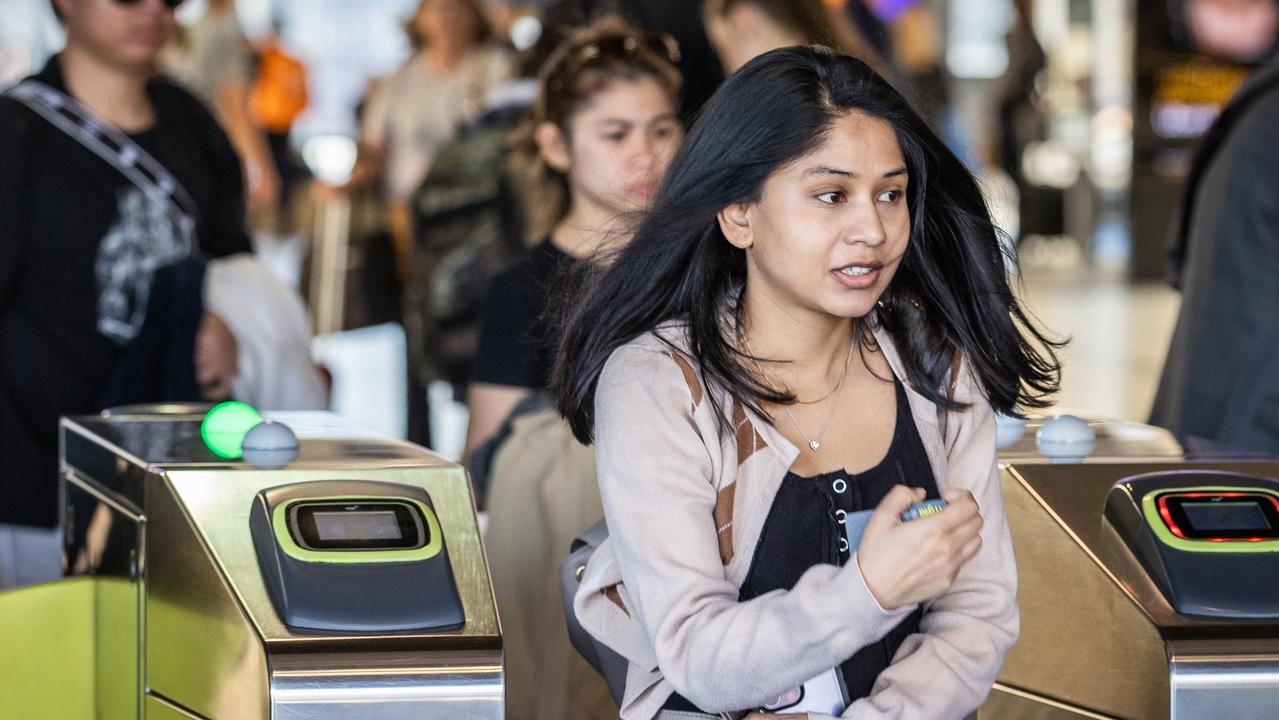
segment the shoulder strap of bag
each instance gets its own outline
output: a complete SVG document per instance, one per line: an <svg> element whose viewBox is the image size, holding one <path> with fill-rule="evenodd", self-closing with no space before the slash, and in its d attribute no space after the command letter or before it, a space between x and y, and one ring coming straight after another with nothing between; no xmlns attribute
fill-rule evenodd
<svg viewBox="0 0 1279 720"><path fill-rule="evenodd" d="M575 538L571 545L570 552L575 552L588 545L592 550L599 547L609 536L609 532L605 521L601 520L585 530L584 530Z"/></svg>
<svg viewBox="0 0 1279 720"><path fill-rule="evenodd" d="M74 98L42 82L28 79L9 89L5 94L21 102L57 128L111 165L147 196L167 206L176 219L185 238L193 241L197 208L187 191L166 168L124 133L100 122Z"/></svg>

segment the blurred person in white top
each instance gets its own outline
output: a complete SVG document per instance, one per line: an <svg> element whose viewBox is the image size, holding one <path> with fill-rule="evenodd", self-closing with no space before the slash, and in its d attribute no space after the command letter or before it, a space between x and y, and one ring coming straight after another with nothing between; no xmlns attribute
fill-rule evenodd
<svg viewBox="0 0 1279 720"><path fill-rule="evenodd" d="M504 50L490 42L492 30L476 0L422 0L406 28L414 51L407 61L371 93L362 120L362 154L360 176L380 175L389 203L388 225L396 245L398 267L402 277L407 277L412 243L412 228L409 198L423 180L437 151L456 134L456 129L481 115L486 94L509 77L512 66Z"/></svg>

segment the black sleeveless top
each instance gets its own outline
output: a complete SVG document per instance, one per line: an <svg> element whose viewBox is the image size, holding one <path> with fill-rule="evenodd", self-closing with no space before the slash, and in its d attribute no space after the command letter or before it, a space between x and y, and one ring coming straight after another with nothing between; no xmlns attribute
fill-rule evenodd
<svg viewBox="0 0 1279 720"><path fill-rule="evenodd" d="M924 488L929 499L940 497L927 453L919 436L902 382L895 381L897 408L893 438L885 456L876 466L857 474L837 471L806 478L789 472L781 484L764 525L747 577L738 594L742 602L779 589L790 590L809 568L818 564L845 564L851 555L841 528L846 513L873 509L895 484ZM850 702L868 696L879 673L890 664L893 656L906 637L918 632L922 611L918 609L905 618L881 640L864 647L839 666ZM665 704L663 709L704 712L676 693Z"/></svg>

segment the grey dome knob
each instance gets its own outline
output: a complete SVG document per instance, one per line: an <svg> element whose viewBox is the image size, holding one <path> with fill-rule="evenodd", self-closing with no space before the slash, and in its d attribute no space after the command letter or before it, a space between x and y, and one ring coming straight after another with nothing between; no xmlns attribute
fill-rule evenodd
<svg viewBox="0 0 1279 720"><path fill-rule="evenodd" d="M996 447L1000 450L1006 449L1016 443L1025 434L1026 423L1025 419L1005 415L1001 413L996 413L996 426L997 430Z"/></svg>
<svg viewBox="0 0 1279 720"><path fill-rule="evenodd" d="M270 420L265 420L249 430L243 441L243 461L262 469L278 469L284 467L297 458L299 447L298 439L291 429L285 424Z"/></svg>
<svg viewBox="0 0 1279 720"><path fill-rule="evenodd" d="M1037 433L1037 446L1040 453L1054 461L1063 462L1082 460L1091 454L1096 444L1096 435L1087 422L1073 415L1061 415L1048 420Z"/></svg>

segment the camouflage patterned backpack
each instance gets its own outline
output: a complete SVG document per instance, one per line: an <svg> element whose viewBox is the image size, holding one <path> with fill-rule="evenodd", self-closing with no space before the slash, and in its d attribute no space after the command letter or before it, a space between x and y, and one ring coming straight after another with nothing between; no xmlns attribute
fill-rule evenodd
<svg viewBox="0 0 1279 720"><path fill-rule="evenodd" d="M409 350L411 380L424 385L433 380L445 380L460 388L465 384L478 342L483 302L493 277L519 260L524 252L522 213L508 169L509 137L517 119L508 114L486 116L441 149L413 200L415 247L410 281L405 296L405 321Z"/></svg>

